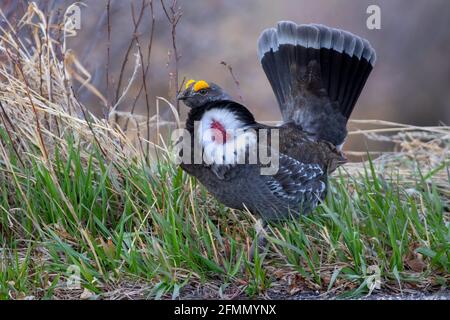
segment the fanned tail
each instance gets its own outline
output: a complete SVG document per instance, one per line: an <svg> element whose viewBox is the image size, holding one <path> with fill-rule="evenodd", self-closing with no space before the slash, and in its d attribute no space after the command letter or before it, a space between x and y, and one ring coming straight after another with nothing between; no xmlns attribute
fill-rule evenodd
<svg viewBox="0 0 450 320"><path fill-rule="evenodd" d="M264 70L272 87L280 107L284 122L294 121L317 138L329 141L337 146L343 143L347 134L346 125L376 60L376 53L368 41L346 31L315 24L299 25L292 22L279 22L276 28L266 29L261 35L258 42L258 53Z"/></svg>

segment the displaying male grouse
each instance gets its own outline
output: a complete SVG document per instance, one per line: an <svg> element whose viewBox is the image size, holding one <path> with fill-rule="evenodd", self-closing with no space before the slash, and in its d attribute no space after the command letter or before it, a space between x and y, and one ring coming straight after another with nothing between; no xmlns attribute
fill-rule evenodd
<svg viewBox="0 0 450 320"><path fill-rule="evenodd" d="M200 162L195 162L193 154L185 157L181 166L185 171L194 176L220 201L231 208L247 209L267 222L310 212L325 195L328 175L347 160L340 151L347 135L346 125L358 98L375 63L376 55L368 41L345 31L315 24L300 25L290 22L278 22L277 28L265 29L258 41L258 52L261 63L276 96L283 118L283 124L274 128L256 122L253 116L247 108L231 99L220 87L212 83L190 80L178 98L191 108L186 125L192 139L191 144L199 143L204 154ZM279 129L279 169L272 175L261 174L262 162L240 164L235 161L236 149L248 148L251 144L259 144L258 132L263 129ZM235 144L235 149L230 151L225 146ZM194 129L197 122L200 129Z"/></svg>

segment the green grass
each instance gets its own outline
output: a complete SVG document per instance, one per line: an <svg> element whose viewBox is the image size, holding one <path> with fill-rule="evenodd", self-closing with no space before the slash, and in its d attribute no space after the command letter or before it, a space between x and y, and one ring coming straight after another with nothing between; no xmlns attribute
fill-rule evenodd
<svg viewBox="0 0 450 320"><path fill-rule="evenodd" d="M386 291L417 290L437 290L448 287L450 263L450 231L448 209L448 191L434 183L433 176L449 170L446 162L431 170L423 173L412 159L404 165L415 167L414 180L406 179L394 171L379 172L370 161L361 173L350 177L341 169L330 182L330 191L325 203L312 214L293 221L271 226L269 233L270 247L252 263L247 258L248 247L255 236L252 217L245 213L230 210L217 203L198 183L166 160L160 160L154 172L133 160L124 166L106 161L99 150L93 150L87 161L80 156L80 147L69 140L64 154L57 149L51 155L51 166L34 156L25 167L21 165L4 131L0 128L1 141L8 156L0 159L0 299L33 297L38 298L78 298L85 288L91 293L91 298L121 297L139 291L139 298L172 298L191 296L196 289L203 287L204 297L230 297L237 294L255 297L271 292L279 297L288 297L290 293L318 290L347 297L368 294L373 267L380 270L381 289ZM67 289L67 282L73 274L73 270L80 270L81 289Z"/></svg>

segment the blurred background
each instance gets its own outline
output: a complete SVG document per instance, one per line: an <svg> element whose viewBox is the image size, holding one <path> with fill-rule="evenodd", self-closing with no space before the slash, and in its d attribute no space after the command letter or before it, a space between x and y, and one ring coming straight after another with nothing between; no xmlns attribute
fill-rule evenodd
<svg viewBox="0 0 450 320"><path fill-rule="evenodd" d="M249 109L262 121L278 121L280 117L276 101L257 58L256 43L262 29L274 26L278 20L291 20L297 23L319 23L347 30L366 38L371 42L378 55L377 64L369 79L352 116L353 119L380 119L416 125L429 125L450 124L450 2L446 0L413 1L405 0L284 0L280 1L266 0L178 0L176 4L171 0L164 1L166 13L160 0L147 1L136 33L134 24L138 21L143 0L85 0L81 6L80 27L75 36L69 38L69 46L92 76L91 81L107 99L107 105L85 88L79 88L77 93L82 101L98 116L103 116L108 109L117 102L117 88L124 60L128 61L124 68L119 92L123 91L133 74L138 44L140 45L143 61L149 63L146 80L146 90L142 90L143 77L136 76L127 95L116 108L129 112L133 107L135 112L141 114L154 114L156 97L162 96L174 101L176 82L176 60L178 60L178 86L185 79L205 79L219 84L238 100L240 95ZM22 0L1 0L0 7L10 21L18 22L29 2ZM40 8L49 13L49 21L62 14L74 1L52 0L35 1ZM366 11L369 5L378 5L381 9L381 30L369 30L365 24L369 15ZM175 59L170 18L179 18L175 31L178 59ZM361 147L364 142L350 141L348 145ZM187 110L181 104L180 108L182 120ZM222 61L232 67L234 78ZM148 45L152 41L150 59L148 61ZM126 59L128 47L131 51Z"/></svg>

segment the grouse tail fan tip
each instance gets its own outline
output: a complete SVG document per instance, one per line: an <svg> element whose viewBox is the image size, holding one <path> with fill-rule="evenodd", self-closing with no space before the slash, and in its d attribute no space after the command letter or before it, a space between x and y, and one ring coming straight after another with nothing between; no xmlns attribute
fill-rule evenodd
<svg viewBox="0 0 450 320"><path fill-rule="evenodd" d="M327 140L336 145L340 145L344 142L346 134L346 123L350 116L376 60L376 53L368 41L345 31L316 24L298 25L292 22L279 22L276 28L265 29L258 40L258 53L264 70L269 80L281 109L284 122L294 121L319 139Z"/></svg>

